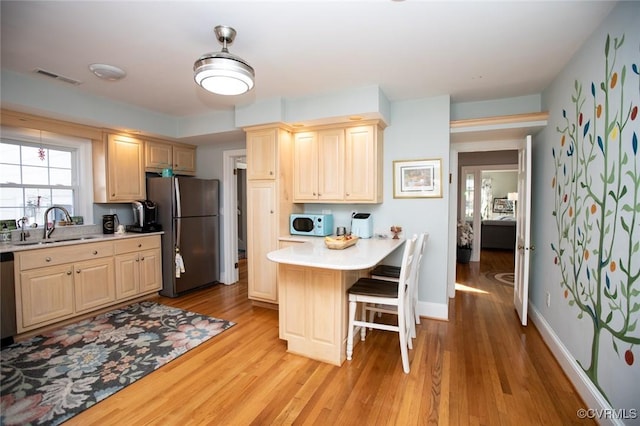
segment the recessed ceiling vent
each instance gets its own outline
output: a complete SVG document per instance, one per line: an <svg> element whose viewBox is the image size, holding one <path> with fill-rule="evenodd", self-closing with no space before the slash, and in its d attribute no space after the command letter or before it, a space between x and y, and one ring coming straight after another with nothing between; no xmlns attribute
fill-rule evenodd
<svg viewBox="0 0 640 426"><path fill-rule="evenodd" d="M74 85L78 85L82 84L82 82L71 78L60 75L56 73L38 68L36 68L33 72L37 74L51 78L70 84Z"/></svg>

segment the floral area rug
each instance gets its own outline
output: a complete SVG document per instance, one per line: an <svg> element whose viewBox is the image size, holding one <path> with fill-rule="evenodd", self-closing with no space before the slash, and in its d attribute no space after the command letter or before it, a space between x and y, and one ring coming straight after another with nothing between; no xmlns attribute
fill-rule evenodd
<svg viewBox="0 0 640 426"><path fill-rule="evenodd" d="M141 302L97 316L6 347L1 351L0 366L0 425L21 425L36 424L57 425L104 399L234 325L234 323L151 302Z"/></svg>

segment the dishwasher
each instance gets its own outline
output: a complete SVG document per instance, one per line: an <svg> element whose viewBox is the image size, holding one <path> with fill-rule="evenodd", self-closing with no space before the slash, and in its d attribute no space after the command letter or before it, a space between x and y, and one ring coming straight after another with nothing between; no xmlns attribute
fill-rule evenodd
<svg viewBox="0 0 640 426"><path fill-rule="evenodd" d="M8 253L0 253L0 334L2 347L13 343L13 336L17 333L16 318L15 284L14 279L14 254L10 252Z"/></svg>

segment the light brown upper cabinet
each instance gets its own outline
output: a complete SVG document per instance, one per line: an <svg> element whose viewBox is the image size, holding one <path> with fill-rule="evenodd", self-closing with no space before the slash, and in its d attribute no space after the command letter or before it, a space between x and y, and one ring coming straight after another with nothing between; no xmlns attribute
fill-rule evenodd
<svg viewBox="0 0 640 426"><path fill-rule="evenodd" d="M344 164L345 134L344 129L329 129L313 132L296 133L294 144L294 202L303 202L326 201L344 201Z"/></svg>
<svg viewBox="0 0 640 426"><path fill-rule="evenodd" d="M100 203L117 202L115 203L128 202L146 198L144 156L144 141L129 136L116 134L106 134L102 140L93 140L94 201Z"/></svg>
<svg viewBox="0 0 640 426"><path fill-rule="evenodd" d="M279 129L267 128L267 129L251 131L247 132L247 180L272 180L276 178L277 163L276 165L277 146L279 135L283 134L283 131Z"/></svg>
<svg viewBox="0 0 640 426"><path fill-rule="evenodd" d="M176 175L187 175L194 176L196 169L196 147L153 140L147 140L145 143L145 170L148 172L155 172L160 173L164 169L171 168Z"/></svg>
<svg viewBox="0 0 640 426"><path fill-rule="evenodd" d="M382 189L383 130L376 122L366 125L343 127L327 127L311 131L296 133L294 139L293 192L294 202L308 203L319 202L344 203L381 203L383 199Z"/></svg>

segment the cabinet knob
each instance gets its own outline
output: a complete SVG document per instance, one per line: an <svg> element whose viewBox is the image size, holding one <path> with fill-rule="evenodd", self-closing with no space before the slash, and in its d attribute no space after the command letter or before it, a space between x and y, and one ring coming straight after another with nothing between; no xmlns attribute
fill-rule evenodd
<svg viewBox="0 0 640 426"><path fill-rule="evenodd" d="M72 271L70 270L69 271L68 270L66 274L68 275L71 275L72 273Z"/></svg>
<svg viewBox="0 0 640 426"><path fill-rule="evenodd" d="M51 262L52 258L51 260L51 257L46 257L45 260L47 262Z"/></svg>
<svg viewBox="0 0 640 426"><path fill-rule="evenodd" d="M93 252L93 255L97 255L98 253L97 249L96 251L95 249Z"/></svg>
<svg viewBox="0 0 640 426"><path fill-rule="evenodd" d="M270 170L269 175L273 175L274 173L275 172L271 171Z"/></svg>
<svg viewBox="0 0 640 426"><path fill-rule="evenodd" d="M138 245L138 248L141 248L142 246L142 245L140 242Z"/></svg>
<svg viewBox="0 0 640 426"><path fill-rule="evenodd" d="M116 194L114 193L112 193L112 197L115 197Z"/></svg>
<svg viewBox="0 0 640 426"><path fill-rule="evenodd" d="M143 257L139 260L143 261L146 259Z"/></svg>
<svg viewBox="0 0 640 426"><path fill-rule="evenodd" d="M275 212L272 210L270 210L270 214L273 214Z"/></svg>
<svg viewBox="0 0 640 426"><path fill-rule="evenodd" d="M80 268L79 270L78 268L76 271L77 274L80 274L81 272Z"/></svg>

